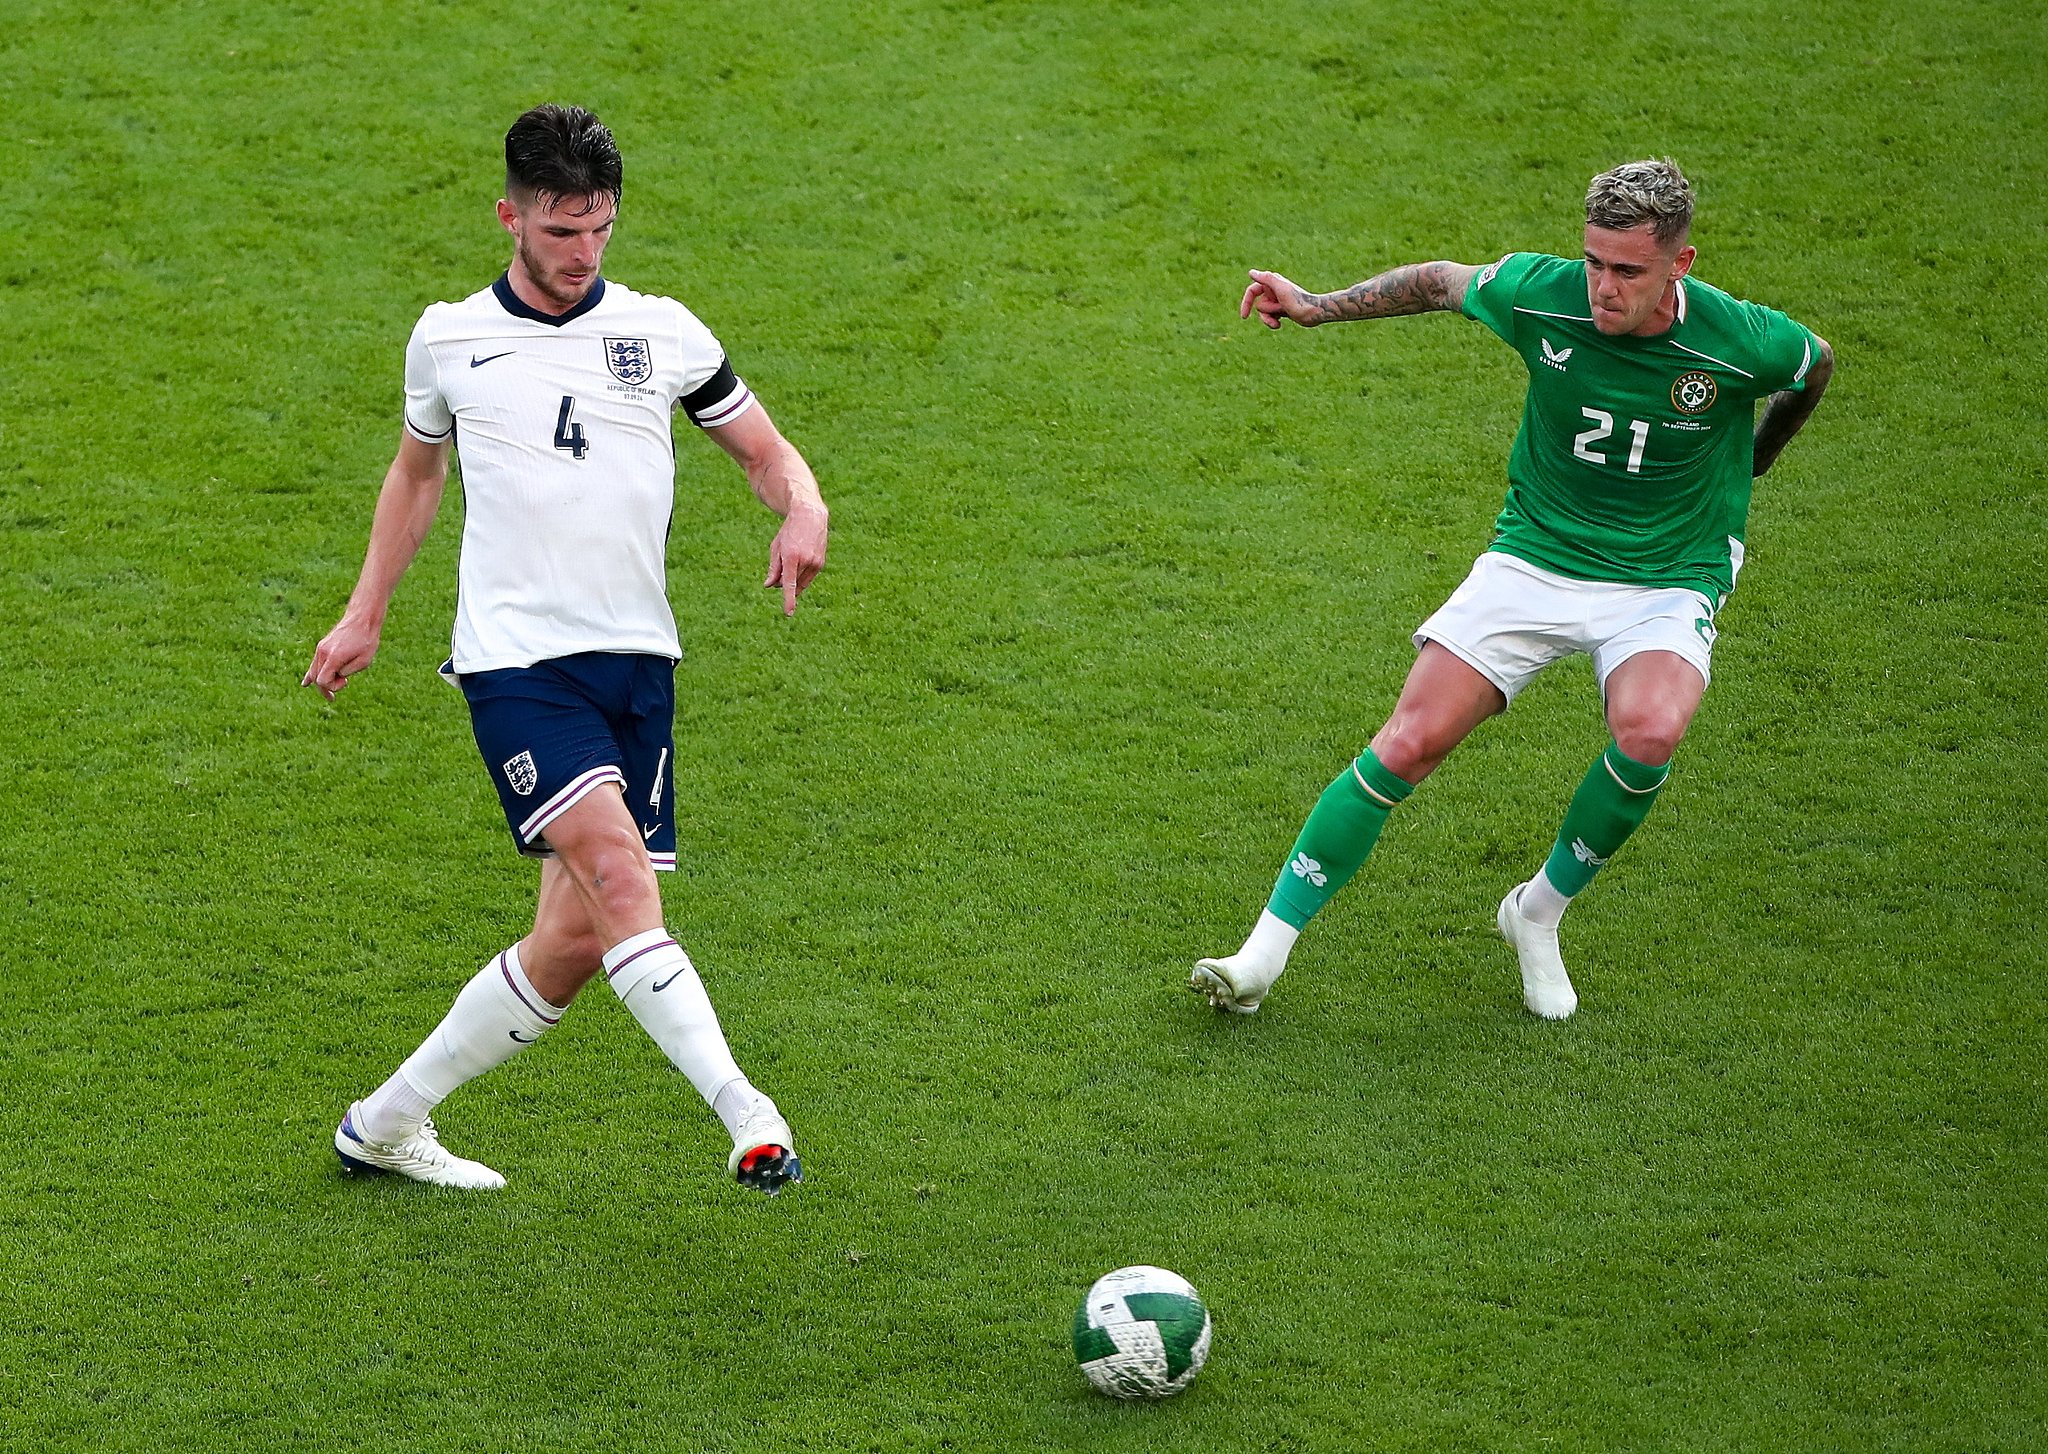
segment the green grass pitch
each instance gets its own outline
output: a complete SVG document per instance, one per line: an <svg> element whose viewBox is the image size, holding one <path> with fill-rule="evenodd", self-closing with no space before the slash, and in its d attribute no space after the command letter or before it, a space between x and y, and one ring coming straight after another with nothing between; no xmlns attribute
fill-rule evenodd
<svg viewBox="0 0 2048 1454"><path fill-rule="evenodd" d="M2044 1440L2044 1246L2044 472L2047 22L2021 0L1811 5L949 3L542 6L11 1L0 36L9 194L0 242L0 1450L2025 1450ZM836 514L832 563L791 624L758 586L772 522L708 443L681 439L671 579L681 625L682 870L664 889L745 1065L792 1112L812 1181L770 1204L725 1183L718 1127L601 988L544 1046L447 1103L447 1137L511 1176L495 1198L343 1181L327 1144L337 1113L413 1047L472 968L522 930L535 874L510 854L457 697L434 678L451 617L457 495L399 595L379 663L331 709L295 683L354 580L377 482L397 440L401 347L422 305L481 287L507 256L490 214L504 125L539 99L581 100L618 129L629 183L609 272L693 305L816 467ZM1821 413L1758 490L1744 584L1724 617L1715 686L1656 815L1566 925L1583 1011L1562 1027L1525 1016L1492 908L1545 851L1567 793L1604 739L1585 666L1557 670L1418 792L1255 1021L1218 1020L1181 988L1191 959L1236 945L1313 797L1380 721L1411 658L1406 637L1485 543L1520 402L1520 365L1480 328L1444 316L1273 337L1234 315L1248 265L1335 287L1401 261L1573 248L1586 176L1626 157L1669 153L1697 180L1701 276L1809 321L1842 359ZM1215 1355L1186 1396L1150 1409L1092 1396L1066 1351L1072 1303L1100 1272L1143 1260L1186 1274L1215 1311Z"/></svg>

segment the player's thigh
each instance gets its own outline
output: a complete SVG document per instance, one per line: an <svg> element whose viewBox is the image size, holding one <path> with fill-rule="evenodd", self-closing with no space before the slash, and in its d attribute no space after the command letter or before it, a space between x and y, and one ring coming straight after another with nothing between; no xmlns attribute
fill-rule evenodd
<svg viewBox="0 0 2048 1454"><path fill-rule="evenodd" d="M1482 722L1505 709L1508 700L1498 686L1463 659L1433 640L1425 642L1405 681L1393 712L1372 741L1372 750L1384 767L1410 783L1419 782Z"/></svg>
<svg viewBox="0 0 2048 1454"><path fill-rule="evenodd" d="M630 871L652 883L652 871L636 819L626 805L619 783L609 783L583 796L548 824L545 841L570 872L572 882L587 883L594 874Z"/></svg>
<svg viewBox="0 0 2048 1454"><path fill-rule="evenodd" d="M1609 673L1605 686L1607 722L1619 748L1630 757L1651 765L1660 765L1670 760L1683 738L1703 698L1708 681L1695 663L1674 651L1651 649L1633 654Z"/></svg>
<svg viewBox="0 0 2048 1454"><path fill-rule="evenodd" d="M582 798L548 825L547 840L583 902L592 925L605 947L661 924L659 889L636 823L615 784L608 784Z"/></svg>
<svg viewBox="0 0 2048 1454"><path fill-rule="evenodd" d="M1616 587L1595 617L1602 638L1591 652L1612 732L1625 753L1644 762L1664 762L1685 734L1711 680L1711 651L1717 636L1711 602L1697 592L1681 589L1632 589Z"/></svg>

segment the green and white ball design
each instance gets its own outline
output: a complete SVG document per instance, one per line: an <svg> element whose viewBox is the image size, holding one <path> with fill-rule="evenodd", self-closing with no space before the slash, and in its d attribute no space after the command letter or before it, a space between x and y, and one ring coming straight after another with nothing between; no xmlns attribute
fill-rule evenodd
<svg viewBox="0 0 2048 1454"><path fill-rule="evenodd" d="M1193 1287L1177 1274L1154 1266L1138 1265L1107 1273L1094 1284L1076 1312L1073 1327L1073 1350L1084 1374L1098 1391L1116 1398L1160 1398L1180 1392L1190 1384L1207 1360L1213 1327L1207 1310Z"/></svg>

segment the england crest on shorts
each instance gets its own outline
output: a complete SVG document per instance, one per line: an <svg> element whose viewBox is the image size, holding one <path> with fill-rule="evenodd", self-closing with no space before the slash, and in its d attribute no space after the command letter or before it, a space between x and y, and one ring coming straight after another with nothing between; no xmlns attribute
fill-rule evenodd
<svg viewBox="0 0 2048 1454"><path fill-rule="evenodd" d="M607 366L615 378L628 385L641 385L650 380L653 370L648 339L613 337L606 336L604 340Z"/></svg>
<svg viewBox="0 0 2048 1454"><path fill-rule="evenodd" d="M526 796L533 792L538 780L537 768L529 750L522 752L502 765L508 784L517 795Z"/></svg>

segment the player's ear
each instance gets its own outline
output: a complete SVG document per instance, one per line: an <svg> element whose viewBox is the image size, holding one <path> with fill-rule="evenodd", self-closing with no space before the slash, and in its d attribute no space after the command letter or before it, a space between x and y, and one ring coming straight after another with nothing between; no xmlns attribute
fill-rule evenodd
<svg viewBox="0 0 2048 1454"><path fill-rule="evenodd" d="M497 218L507 231L517 235L517 229L515 225L519 215L517 210L508 199L500 198L496 205Z"/></svg>
<svg viewBox="0 0 2048 1454"><path fill-rule="evenodd" d="M1674 258L1671 276L1673 280L1687 276L1697 256L1697 249L1688 243L1678 251Z"/></svg>

